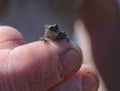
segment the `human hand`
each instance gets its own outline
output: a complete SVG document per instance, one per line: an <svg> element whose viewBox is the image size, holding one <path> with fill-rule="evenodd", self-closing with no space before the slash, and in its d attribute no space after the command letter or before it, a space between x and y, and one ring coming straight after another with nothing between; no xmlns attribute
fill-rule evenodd
<svg viewBox="0 0 120 91"><path fill-rule="evenodd" d="M82 65L82 55L80 50L79 47L72 42L67 43L66 41L49 41L49 44L44 43L44 41L38 41L26 44L22 36L16 29L6 26L0 26L0 77L0 91L51 91L97 91L97 88L99 83L98 78L96 74L92 69L85 65Z"/></svg>

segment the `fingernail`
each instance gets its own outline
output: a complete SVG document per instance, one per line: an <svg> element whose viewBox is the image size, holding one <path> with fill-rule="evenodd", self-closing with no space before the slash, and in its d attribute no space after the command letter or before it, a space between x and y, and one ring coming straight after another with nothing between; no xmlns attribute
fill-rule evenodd
<svg viewBox="0 0 120 91"><path fill-rule="evenodd" d="M86 72L82 78L83 91L97 91L97 90L99 86L99 79L95 76L96 75L90 72L87 72L87 74Z"/></svg>
<svg viewBox="0 0 120 91"><path fill-rule="evenodd" d="M82 55L76 50L72 48L69 49L64 53L61 55L60 56L60 62L63 67L63 74L61 75L65 76L75 73L80 67L82 63Z"/></svg>

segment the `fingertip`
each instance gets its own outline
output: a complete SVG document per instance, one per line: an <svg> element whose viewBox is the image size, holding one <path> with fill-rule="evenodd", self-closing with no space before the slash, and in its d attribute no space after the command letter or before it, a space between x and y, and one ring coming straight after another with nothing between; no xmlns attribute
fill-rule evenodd
<svg viewBox="0 0 120 91"><path fill-rule="evenodd" d="M97 91L97 90L99 86L99 76L96 70L93 68L87 65L83 64L80 70L80 75L82 80L83 90L84 91Z"/></svg>
<svg viewBox="0 0 120 91"><path fill-rule="evenodd" d="M23 39L23 37L21 33L16 29L12 27L8 26L0 26L0 42L3 38L4 40L7 39Z"/></svg>
<svg viewBox="0 0 120 91"><path fill-rule="evenodd" d="M60 61L64 69L64 73L63 71L64 76L68 76L68 75L76 73L76 71L78 71L81 66L82 62L81 56L78 51L73 48L71 48L67 50L64 54L65 55L62 55L60 59L62 59Z"/></svg>
<svg viewBox="0 0 120 91"><path fill-rule="evenodd" d="M79 47L72 41L67 42L63 40L64 41L58 41L50 42L51 46L51 49L56 52L59 56L59 60L64 70L63 71L63 75L62 73L63 77L66 77L77 72L81 66L83 61L83 57L82 52L80 48L81 47Z"/></svg>
<svg viewBox="0 0 120 91"><path fill-rule="evenodd" d="M25 41L21 33L16 29L12 27L8 26L0 26L0 48L11 48L11 45L13 48L15 44L16 47L16 43L18 45L20 45L25 43Z"/></svg>

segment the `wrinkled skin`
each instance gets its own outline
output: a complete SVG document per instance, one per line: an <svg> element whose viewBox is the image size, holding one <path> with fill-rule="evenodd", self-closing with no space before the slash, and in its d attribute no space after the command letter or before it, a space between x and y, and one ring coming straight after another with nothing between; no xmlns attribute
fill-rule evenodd
<svg viewBox="0 0 120 91"><path fill-rule="evenodd" d="M68 44L65 40L59 41L54 41L48 40L49 44L46 44L42 41L37 41L30 43L26 44L24 40L22 35L15 29L11 27L5 26L0 26L0 91L51 91L97 91L97 88L99 84L98 77L94 70L88 66L83 64L82 63L82 54L80 48L75 44L71 41Z"/></svg>

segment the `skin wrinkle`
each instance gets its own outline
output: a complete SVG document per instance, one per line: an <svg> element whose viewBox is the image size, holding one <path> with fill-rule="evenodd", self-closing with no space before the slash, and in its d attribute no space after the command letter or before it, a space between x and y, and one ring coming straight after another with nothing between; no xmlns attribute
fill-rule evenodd
<svg viewBox="0 0 120 91"><path fill-rule="evenodd" d="M2 84L3 80L4 79L1 79L0 86L0 91L3 91L3 82Z"/></svg>
<svg viewBox="0 0 120 91"><path fill-rule="evenodd" d="M2 76L1 75L1 79L3 83L1 83L2 85L2 91L9 91L8 88L9 90L8 78L5 76L3 76L7 73L5 72L4 72ZM8 56L11 51L12 50L8 50L8 52L5 58L3 59L6 60L4 65L2 65L3 69L2 71L5 71L5 69L7 69L8 65L7 60Z"/></svg>
<svg viewBox="0 0 120 91"><path fill-rule="evenodd" d="M30 73L29 69L27 72L28 74L24 77L24 81L25 83L24 84L28 84L27 86L28 86L27 88L26 85L25 85L25 87L27 89L27 91L32 91L36 89L34 87L32 82L31 79L34 79L35 82L38 81L39 79L37 79L39 75L38 73L40 73L40 69L38 69L39 68L39 66L34 64L34 67L32 67L32 65L30 65L30 67L27 67L32 69L31 72L34 75L32 77L30 77L31 76L31 74L29 74ZM30 53L32 57L32 53ZM34 71L32 72L32 70ZM35 76L35 79L34 79ZM28 88L29 87L29 89ZM31 51L30 51L31 52ZM29 75L28 74L29 74ZM26 91L26 90L25 91Z"/></svg>
<svg viewBox="0 0 120 91"><path fill-rule="evenodd" d="M63 67L61 63L62 57L62 55L58 55L59 57L58 65L59 75L62 80L64 77L63 71Z"/></svg>
<svg viewBox="0 0 120 91"><path fill-rule="evenodd" d="M55 68L56 70L55 71L57 72L56 76L59 81L60 81L60 82L64 79L60 77L60 73L64 72L63 71L62 65L60 64L59 60L59 56L56 56L56 60L54 61L58 62L55 64L57 64ZM57 84L58 82L55 78L54 82ZM53 85L50 87L51 88ZM53 58L53 60L54 60L54 59Z"/></svg>
<svg viewBox="0 0 120 91"><path fill-rule="evenodd" d="M69 50L69 47L68 48L66 48L67 50L64 51L63 50L61 51L59 48L58 50L60 50L59 52L56 51L54 54L56 54L56 52L57 52L57 54L60 54L62 51L63 55L65 54L63 52L67 52ZM14 51L16 48L14 48L12 50L10 50L9 55L11 55L12 52ZM56 59L57 60L59 61L57 62L59 64L59 62L60 60ZM71 47L70 49L75 49ZM19 83L17 81L14 82ZM57 66L58 67L58 70L59 70L59 67ZM80 53L77 51L77 53ZM60 65L63 65L60 63ZM40 66L37 66L37 68ZM31 47L29 47L30 49ZM49 47L51 49L51 47ZM51 60L53 60L52 58ZM56 46L57 49L57 46ZM78 56L81 57L81 56ZM79 54L79 55L81 55ZM8 56L7 57L8 58ZM66 42L65 42L66 43ZM68 45L68 44L67 45ZM28 47L27 48L28 48ZM51 53L50 54L51 54ZM52 53L53 54L53 53ZM32 54L31 55L32 55ZM81 59L81 58L80 59ZM8 60L8 59L7 59ZM17 69L17 68L16 68ZM57 69L56 70L57 70ZM60 72L60 71L59 71ZM62 78L61 78L62 79ZM29 79L28 79L29 80ZM21 82L21 81L20 81ZM31 83L31 82L30 83ZM18 84L17 85L18 85Z"/></svg>
<svg viewBox="0 0 120 91"><path fill-rule="evenodd" d="M10 91L11 88L8 87L10 87L8 81L8 80L6 76L2 79L4 79L4 89L5 87L4 91Z"/></svg>
<svg viewBox="0 0 120 91"><path fill-rule="evenodd" d="M9 76L11 75L8 75L9 79L9 84L11 88L11 91L17 91L17 86L16 81L16 77L11 77L14 75ZM15 70L14 72L16 73Z"/></svg>
<svg viewBox="0 0 120 91"><path fill-rule="evenodd" d="M14 84L13 85L14 86L13 88L15 89L15 91L17 91L17 85L19 85L17 84L17 78L16 78L17 76L16 76L17 70L16 69L18 68L15 66L15 68L14 67L15 79L14 79ZM12 51L13 51L14 49ZM12 80L13 81L13 80ZM12 84L12 83L11 84ZM14 85L15 85L15 86Z"/></svg>
<svg viewBox="0 0 120 91"><path fill-rule="evenodd" d="M38 69L39 67L38 62L34 68L33 67L34 71L36 66ZM41 69L37 70L36 68L37 71L35 72L37 72ZM50 52L49 54L51 54ZM30 83L31 83L31 82L30 81Z"/></svg>
<svg viewBox="0 0 120 91"><path fill-rule="evenodd" d="M43 81L40 81L40 79L38 79L43 77L40 77L42 72L40 67L39 64L41 64L40 60L39 61L37 61L38 63L34 63L34 66L31 65L31 67L30 68L32 68L31 73L33 73L33 74L30 74L29 79L30 81L29 82L30 82L30 86L33 85L32 87L33 87L32 90L35 90L37 85L37 84L42 84L42 83L39 83ZM31 52L30 54L31 54L31 56L35 54L32 54L32 51L30 51ZM35 77L35 79L33 79ZM35 83L35 85L33 85ZM30 77L30 76L32 76ZM29 45L28 45L29 46ZM42 80L42 79L41 79Z"/></svg>
<svg viewBox="0 0 120 91"><path fill-rule="evenodd" d="M31 89L28 77L25 76L25 82L24 80L25 87L25 91L31 91Z"/></svg>
<svg viewBox="0 0 120 91"><path fill-rule="evenodd" d="M3 85L2 87L3 84L1 84L3 79L2 80L0 75L0 91L4 91L2 89ZM1 70L0 73L1 75Z"/></svg>
<svg viewBox="0 0 120 91"><path fill-rule="evenodd" d="M25 75L26 80L25 78L25 82L26 86L25 84L26 90L24 91L33 91L33 88L31 87L32 85L31 84L29 74L27 78ZM31 68L33 68L32 66Z"/></svg>
<svg viewBox="0 0 120 91"><path fill-rule="evenodd" d="M7 77L8 82L9 86L8 84L9 88L8 86L9 91L14 91L11 85L13 84L10 83L10 79L11 78Z"/></svg>
<svg viewBox="0 0 120 91"><path fill-rule="evenodd" d="M17 69L17 67L16 68L14 63L14 68L11 68L14 69L15 79L14 78L12 79L12 77L13 75L12 74L8 74L8 78L7 79L8 81L5 83L9 85L9 90L8 91L16 91L16 89L19 89L19 86L18 85L21 85L22 86L21 84L16 84L21 82L16 82L19 81L20 79L17 78L16 77L18 77L16 73L18 71L16 69ZM13 52L15 48L13 48L8 54L6 58L7 62L8 62L8 59L7 58L8 58L8 56L10 56L11 52ZM8 63L7 63L7 65L6 65L6 69L9 69L9 67L8 67ZM24 83L25 84L25 81L21 81L22 82L22 84ZM11 79L12 83L10 82ZM14 87L11 86L14 85ZM25 89L25 87L23 89ZM11 60L9 61L10 62ZM25 86L25 85L22 85ZM24 91L24 90L21 90ZM10 65L12 65L10 64ZM13 80L15 80L13 81ZM5 78L6 79L6 78ZM17 79L18 79L18 80ZM21 87L20 87L21 88ZM6 91L6 90L5 90Z"/></svg>
<svg viewBox="0 0 120 91"><path fill-rule="evenodd" d="M0 75L1 76L0 79L0 91L4 91L4 84L3 75L4 74Z"/></svg>
<svg viewBox="0 0 120 91"><path fill-rule="evenodd" d="M5 85L4 83L5 88L4 86L5 90L6 91L10 91L11 87L10 89L10 84L9 84L7 76L5 76L3 77ZM4 70L5 68L4 72L5 71L4 75L6 75L7 74L6 69L8 69L8 62L7 59L5 64L4 65ZM7 58L9 54L8 54L6 58ZM10 53L10 52L9 51L9 53Z"/></svg>
<svg viewBox="0 0 120 91"><path fill-rule="evenodd" d="M27 91L33 91L32 85L30 84L32 84L30 76L30 73L27 78L29 88L31 89ZM33 68L32 65L31 68ZM31 73L32 73L32 72L31 71Z"/></svg>
<svg viewBox="0 0 120 91"><path fill-rule="evenodd" d="M0 85L0 91L4 91L5 87L4 89L5 83L3 76L4 78L3 68L4 70L4 65L2 66L0 66L0 80L1 78ZM4 59L5 58L7 57L4 57L2 54L0 57ZM0 65L4 64L3 63L1 59L0 63L1 61Z"/></svg>
<svg viewBox="0 0 120 91"><path fill-rule="evenodd" d="M32 74L29 76L30 84L32 91L36 90L36 86L39 79L37 79L36 74L38 71L38 70L33 67L34 69L33 70L33 74ZM36 79L37 82L35 82ZM35 79L33 78L36 77ZM39 68L39 67L38 66L38 68ZM41 71L41 70L40 69L40 71ZM41 80L41 82L42 82L42 81Z"/></svg>
<svg viewBox="0 0 120 91"><path fill-rule="evenodd" d="M29 85L31 83L29 78ZM11 50L14 51L14 50L15 49ZM33 55L31 54L30 52L31 56ZM32 69L31 66L30 68ZM18 83L17 81L16 83ZM27 46L27 48L28 48L28 47ZM35 68L35 67L34 66L34 68ZM17 68L16 67L16 69L17 69ZM40 71L40 70L39 69L39 71ZM38 71L37 70L37 72L38 72ZM26 79L26 78L25 77L25 79ZM31 88L31 85L30 86ZM29 91L30 91L30 90L29 89Z"/></svg>
<svg viewBox="0 0 120 91"><path fill-rule="evenodd" d="M33 73L33 74L30 74L30 76L29 76L29 83L31 87L31 91L32 91L36 89L36 85L41 84L40 82L42 82L42 81L40 81L40 79L38 79L40 77L41 70L40 68L39 65L36 64L36 65L34 65L34 67L32 67L33 68L33 70L31 70L32 72L31 73ZM35 81L35 85L33 85ZM34 77L36 78L33 80ZM32 75L32 76L31 75ZM31 76L31 77L30 77Z"/></svg>
<svg viewBox="0 0 120 91"><path fill-rule="evenodd" d="M28 76L30 75L26 74L28 75L24 74L27 73L27 71L25 69L24 72L20 74L16 74L16 81L17 87L16 85L17 89L17 90L14 91L17 91L19 89L23 88L22 89L21 91L32 91L30 86L29 81L30 80ZM16 67L16 69L17 69L17 68ZM29 73L30 72L28 72L28 73ZM22 74L22 75L21 76L21 74ZM21 81L21 79L22 79L22 80Z"/></svg>
<svg viewBox="0 0 120 91"><path fill-rule="evenodd" d="M26 91L26 85L25 84L26 77L25 77L23 75L24 79L23 79L23 84L22 84L24 86L23 88L24 88L24 90ZM24 84L24 85L23 84Z"/></svg>
<svg viewBox="0 0 120 91"><path fill-rule="evenodd" d="M16 77L16 71L17 73L16 68L16 66L14 64L13 68L14 66L14 71L13 69L14 74L9 74L8 72L8 76L7 79L8 77L8 82L10 91L16 91L17 90ZM8 53L10 54L6 57L8 58L8 57L13 50L12 50ZM9 66L7 69L6 67L7 71L9 69L10 65L8 62ZM9 62L10 62L8 59L6 60ZM14 75L15 77L13 77Z"/></svg>
<svg viewBox="0 0 120 91"><path fill-rule="evenodd" d="M27 81L28 79L28 83L30 90L28 91L33 91L29 78L28 76Z"/></svg>

